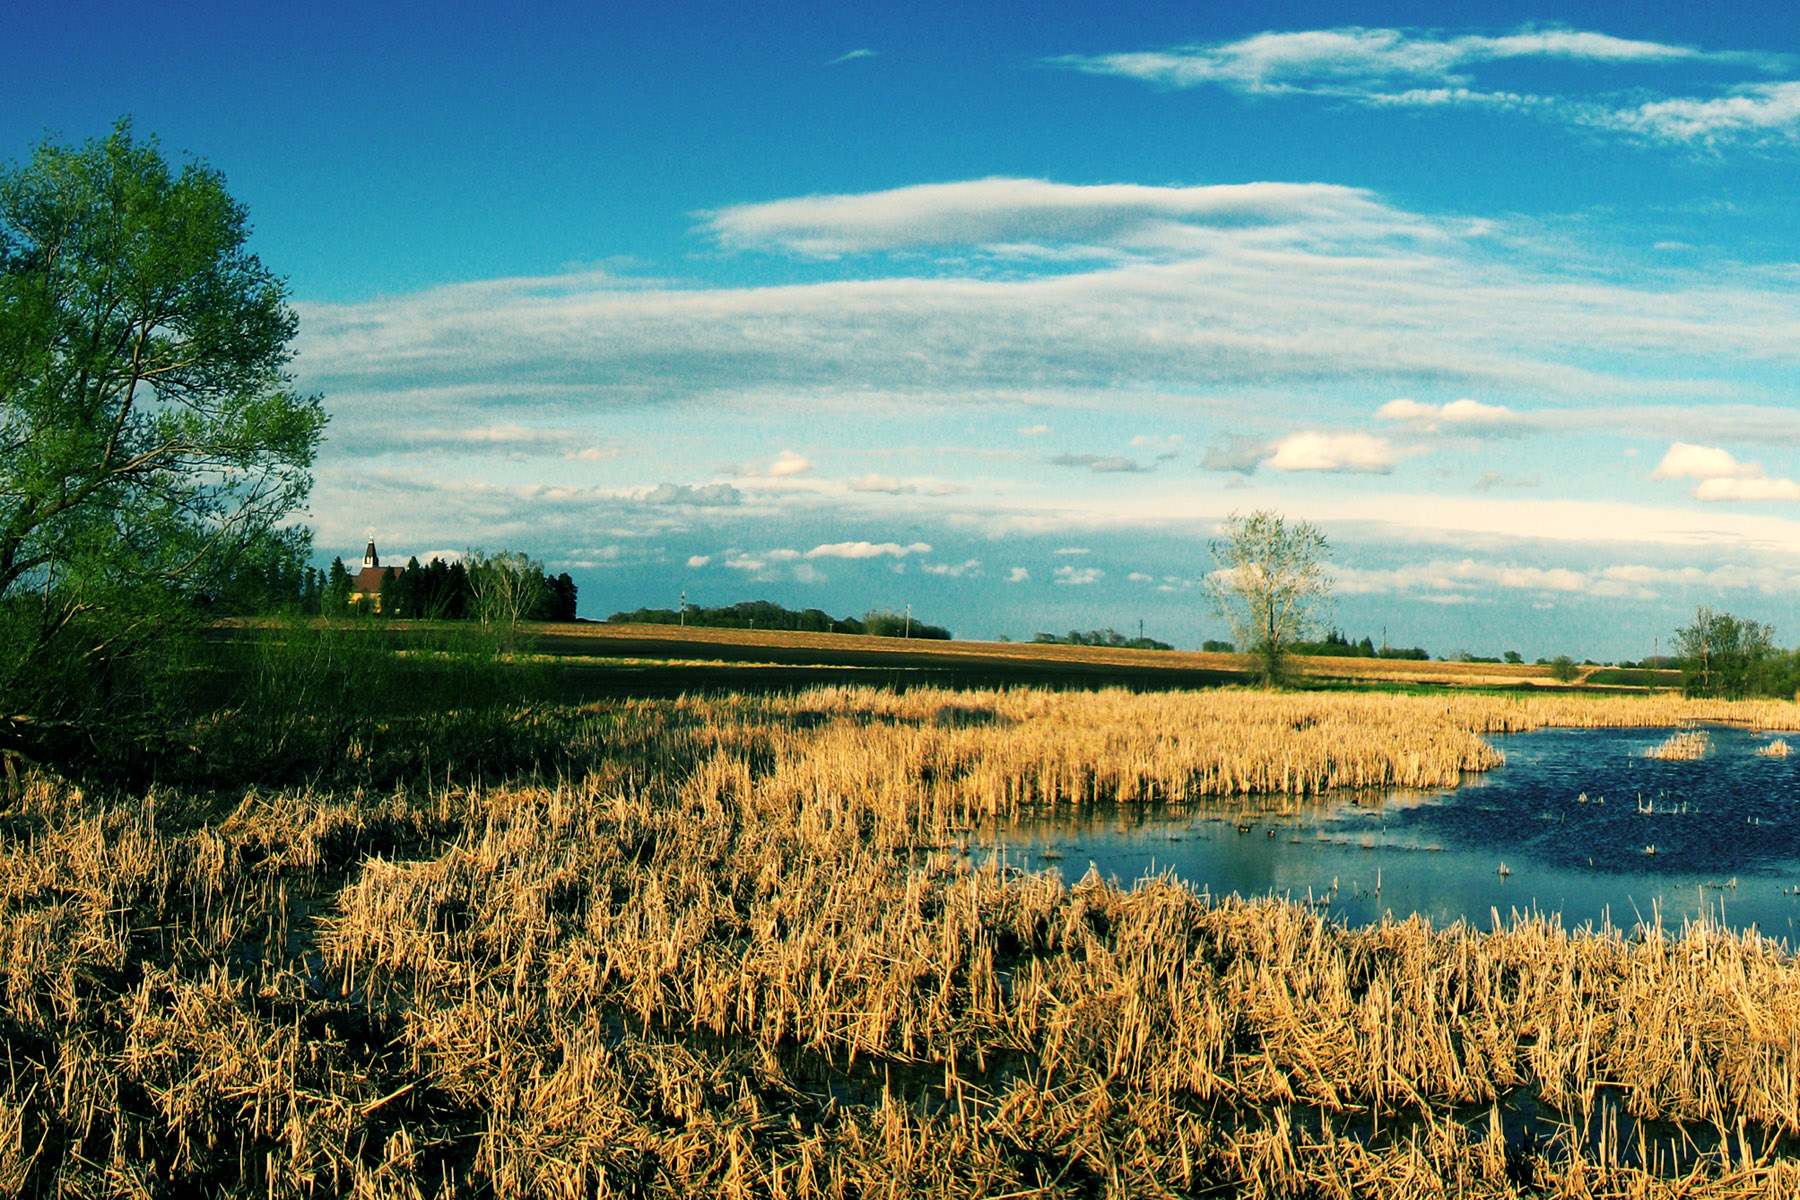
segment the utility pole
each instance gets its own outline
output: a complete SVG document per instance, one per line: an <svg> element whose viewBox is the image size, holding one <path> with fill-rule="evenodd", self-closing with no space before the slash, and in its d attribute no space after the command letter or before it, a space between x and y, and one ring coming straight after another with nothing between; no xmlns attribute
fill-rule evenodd
<svg viewBox="0 0 1800 1200"><path fill-rule="evenodd" d="M685 589L680 593L680 625L685 628L685 616L687 605Z"/></svg>
<svg viewBox="0 0 1800 1200"><path fill-rule="evenodd" d="M905 618L904 637L905 641L910 639L910 620L911 606L909 602L906 607Z"/></svg>
<svg viewBox="0 0 1800 1200"><path fill-rule="evenodd" d="M1140 642L1144 640L1144 622L1141 616L1138 623L1139 625L1139 640Z"/></svg>

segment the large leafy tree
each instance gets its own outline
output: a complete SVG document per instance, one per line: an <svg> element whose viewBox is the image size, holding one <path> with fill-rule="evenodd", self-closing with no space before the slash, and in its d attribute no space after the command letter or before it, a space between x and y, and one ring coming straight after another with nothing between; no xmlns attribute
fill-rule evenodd
<svg viewBox="0 0 1800 1200"><path fill-rule="evenodd" d="M1759 689L1761 670L1774 654L1772 626L1699 606L1692 622L1677 629L1674 646L1681 666L1684 690L1693 695L1739 697Z"/></svg>
<svg viewBox="0 0 1800 1200"><path fill-rule="evenodd" d="M45 141L25 164L0 165L0 623L0 698L11 696L14 733L36 704L40 721L75 695L30 686L54 662L57 676L78 665L96 677L109 657L165 623L169 604L203 590L248 549L301 548L305 534L282 526L308 495L309 470L326 418L317 398L296 394L288 370L296 324L283 282L249 252L247 216L216 170L197 160L171 167L153 139L138 139L124 120L107 137L72 147Z"/></svg>
<svg viewBox="0 0 1800 1200"><path fill-rule="evenodd" d="M1305 522L1290 523L1274 511L1260 510L1246 515L1234 513L1223 523L1222 536L1209 543L1217 568L1205 578L1205 588L1217 614L1229 623L1239 648L1254 654L1263 680L1273 684L1283 679L1294 644L1323 629L1331 582L1323 566L1330 547L1320 530Z"/></svg>

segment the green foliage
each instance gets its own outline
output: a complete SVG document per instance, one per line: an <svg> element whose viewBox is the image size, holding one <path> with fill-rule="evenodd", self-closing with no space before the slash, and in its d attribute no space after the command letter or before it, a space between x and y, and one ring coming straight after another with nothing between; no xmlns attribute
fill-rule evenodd
<svg viewBox="0 0 1800 1200"><path fill-rule="evenodd" d="M1328 657L1349 657L1372 658L1377 657L1377 651L1371 639L1366 636L1358 642L1351 642L1339 630L1331 629L1323 641L1309 641L1295 642L1291 647L1291 653L1302 655Z"/></svg>
<svg viewBox="0 0 1800 1200"><path fill-rule="evenodd" d="M1575 681L1579 673L1577 664L1571 657L1565 654L1556 656L1549 664L1552 677L1559 682L1568 683Z"/></svg>
<svg viewBox="0 0 1800 1200"><path fill-rule="evenodd" d="M1230 625L1237 643L1258 657L1260 673L1268 684L1282 681L1295 644L1320 629L1329 600L1330 582L1323 565L1330 548L1322 532L1307 522L1289 524L1281 515L1267 509L1245 515L1234 513L1225 521L1222 537L1209 543L1217 569L1207 576L1204 585L1216 613Z"/></svg>
<svg viewBox="0 0 1800 1200"><path fill-rule="evenodd" d="M0 688L15 743L59 721L84 726L156 722L139 685L157 676L147 644L180 631L196 602L241 603L253 574L267 588L267 571L238 570L246 564L280 565L280 587L302 587L287 571L305 536L279 529L308 495L310 465L326 419L317 398L295 395L287 369L296 324L283 283L247 250L247 217L214 170L195 161L175 170L122 120L107 138L70 149L46 141L26 164L0 167L0 624Z"/></svg>
<svg viewBox="0 0 1800 1200"><path fill-rule="evenodd" d="M1681 668L1683 690L1690 695L1736 697L1763 692L1775 684L1776 675L1785 678L1785 672L1771 673L1777 653L1773 646L1773 632L1771 626L1699 606L1692 622L1677 629L1673 646Z"/></svg>
<svg viewBox="0 0 1800 1200"><path fill-rule="evenodd" d="M292 619L266 622L212 639L195 672L204 684L190 689L169 743L158 749L159 775L213 782L286 782L301 778L354 779L383 782L417 772L449 770L476 773L518 765L504 749L507 725L520 706L551 696L557 684L549 666L505 655L498 632L472 623L413 627L403 633L380 623L359 626Z"/></svg>
<svg viewBox="0 0 1800 1200"><path fill-rule="evenodd" d="M882 610L867 612L861 620L862 632L868 636L933 640L951 640L951 632L945 628L929 624L905 614Z"/></svg>
<svg viewBox="0 0 1800 1200"><path fill-rule="evenodd" d="M717 608L690 606L684 610L641 608L637 610L615 612L606 618L607 623L622 624L688 625L696 627L750 629L905 637L907 623L904 614L869 613L863 619L849 618L837 619L818 609L795 611L767 601L750 601ZM912 619L910 637L945 640L952 636L948 630Z"/></svg>
<svg viewBox="0 0 1800 1200"><path fill-rule="evenodd" d="M1174 649L1171 644L1146 637L1129 637L1109 628L1085 632L1071 630L1064 636L1039 631L1032 640L1037 644L1058 644L1099 647L1158 650L1166 651Z"/></svg>

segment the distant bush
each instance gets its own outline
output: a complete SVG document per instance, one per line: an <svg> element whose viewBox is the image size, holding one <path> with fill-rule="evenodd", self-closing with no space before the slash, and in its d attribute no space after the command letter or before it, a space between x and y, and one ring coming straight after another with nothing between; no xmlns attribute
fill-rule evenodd
<svg viewBox="0 0 1800 1200"><path fill-rule="evenodd" d="M1209 639L1202 642L1202 650L1211 653L1232 653L1236 651L1233 642Z"/></svg>

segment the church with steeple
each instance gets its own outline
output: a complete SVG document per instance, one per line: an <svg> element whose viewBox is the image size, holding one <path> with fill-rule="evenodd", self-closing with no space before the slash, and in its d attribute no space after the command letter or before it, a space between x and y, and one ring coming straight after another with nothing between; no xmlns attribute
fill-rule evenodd
<svg viewBox="0 0 1800 1200"><path fill-rule="evenodd" d="M353 604L369 603L371 611L379 612L382 586L387 579L399 576L406 568L394 566L382 567L372 535L367 544L361 567L352 579L352 586L348 601Z"/></svg>

